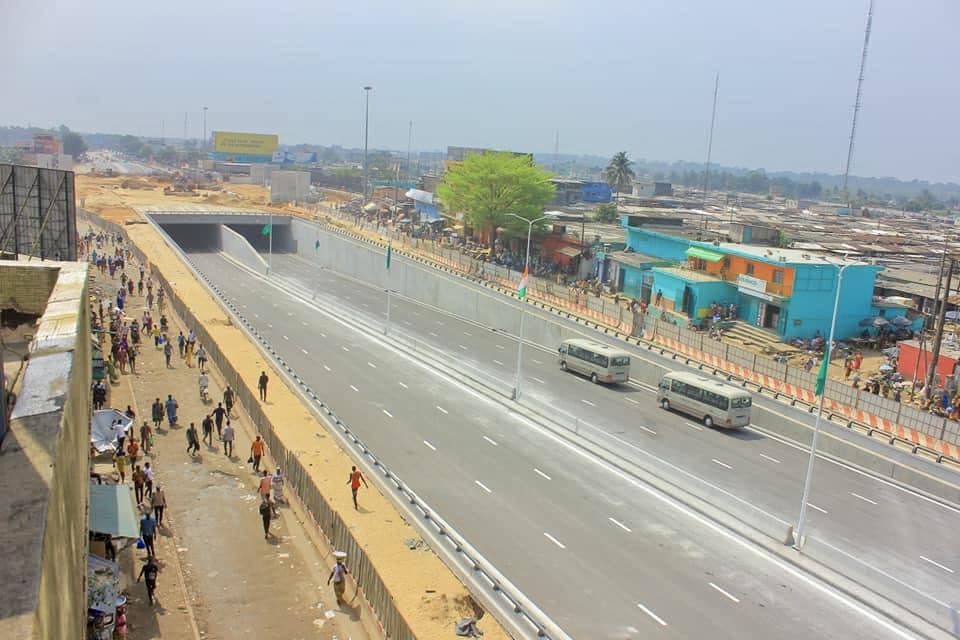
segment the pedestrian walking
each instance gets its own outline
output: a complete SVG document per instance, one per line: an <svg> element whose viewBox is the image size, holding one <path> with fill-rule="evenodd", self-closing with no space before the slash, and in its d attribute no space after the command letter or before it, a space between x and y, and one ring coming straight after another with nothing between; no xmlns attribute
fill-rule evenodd
<svg viewBox="0 0 960 640"><path fill-rule="evenodd" d="M134 468L132 475L132 480L134 485L136 504L141 505L143 501L144 494L145 474L138 464Z"/></svg>
<svg viewBox="0 0 960 640"><path fill-rule="evenodd" d="M160 485L157 485L154 490L150 500L150 503L153 509L155 518L157 522L158 526L163 526L163 521L164 511L167 505L165 493Z"/></svg>
<svg viewBox="0 0 960 640"><path fill-rule="evenodd" d="M164 343L163 351L165 358L166 368L172 368L171 362L173 350L172 346L165 336L162 339Z"/></svg>
<svg viewBox="0 0 960 640"><path fill-rule="evenodd" d="M159 429L164 416L164 406L159 397L157 397L151 408L152 415L152 419L154 423L154 428Z"/></svg>
<svg viewBox="0 0 960 640"><path fill-rule="evenodd" d="M262 371L259 377L258 382L258 388L261 401L265 402L267 398L267 387L269 379L265 371Z"/></svg>
<svg viewBox="0 0 960 640"><path fill-rule="evenodd" d="M202 427L203 441L207 443L209 447L213 447L212 443L213 421L209 413L203 419L201 427Z"/></svg>
<svg viewBox="0 0 960 640"><path fill-rule="evenodd" d="M147 497L152 497L154 486L155 475L150 462L146 462L143 470L145 478L145 489Z"/></svg>
<svg viewBox="0 0 960 640"><path fill-rule="evenodd" d="M152 445L153 430L147 421L144 421L140 427L141 443L144 453L149 456Z"/></svg>
<svg viewBox="0 0 960 640"><path fill-rule="evenodd" d="M172 427L176 425L177 421L177 411L179 406L176 400L170 395L168 395L168 399L165 403L165 408L169 426Z"/></svg>
<svg viewBox="0 0 960 640"><path fill-rule="evenodd" d="M234 405L235 399L235 394L231 387L228 384L224 391L223 396L223 404L226 410L226 416L229 418L232 414L232 409Z"/></svg>
<svg viewBox="0 0 960 640"><path fill-rule="evenodd" d="M127 350L126 356L129 363L130 367L131 374L136 374L136 361L138 354L138 350L134 345L130 345Z"/></svg>
<svg viewBox="0 0 960 640"><path fill-rule="evenodd" d="M254 472L259 472L261 459L265 450L265 444L260 435L257 435L251 446L250 454L250 459L248 462L252 463Z"/></svg>
<svg viewBox="0 0 960 640"><path fill-rule="evenodd" d="M154 537L157 524L156 520L152 515L149 509L143 511L143 515L140 522L140 534L147 550L148 556L155 556Z"/></svg>
<svg viewBox="0 0 960 640"><path fill-rule="evenodd" d="M229 420L228 420L224 429L223 430L222 439L224 446L224 452L227 457L232 457L233 453L234 437L235 439L234 429Z"/></svg>
<svg viewBox="0 0 960 640"><path fill-rule="evenodd" d="M207 360L207 356L206 351L202 344L197 347L196 355L200 372L203 374Z"/></svg>
<svg viewBox="0 0 960 640"><path fill-rule="evenodd" d="M346 576L349 572L344 562L346 555L343 551L335 551L334 555L336 559L336 563L332 570L327 582L328 586L333 581L335 595L337 604L342 605L344 601L344 595L346 583Z"/></svg>
<svg viewBox="0 0 960 640"><path fill-rule="evenodd" d="M183 359L185 355L186 345L186 339L181 330L177 337L177 342L179 353L180 358Z"/></svg>
<svg viewBox="0 0 960 640"><path fill-rule="evenodd" d="M139 445L135 438L131 433L126 449L131 468L134 467L139 455ZM131 431L132 433L132 426Z"/></svg>
<svg viewBox="0 0 960 640"><path fill-rule="evenodd" d="M226 410L223 407L223 403L218 403L218 407L213 410L213 414L215 422L218 438L222 440L223 437L222 432L222 427L224 418L226 414Z"/></svg>
<svg viewBox="0 0 960 640"><path fill-rule="evenodd" d="M261 516L265 539L269 539L270 535L269 531L271 520L271 516L272 510L268 500L261 500L261 502L258 510Z"/></svg>
<svg viewBox="0 0 960 640"><path fill-rule="evenodd" d="M120 448L114 451L113 462L118 472L121 484L125 482L125 477L127 458L125 452Z"/></svg>
<svg viewBox="0 0 960 640"><path fill-rule="evenodd" d="M273 496L275 503L285 503L284 490L285 479L281 471L280 467L277 467L275 472L271 479L271 485L273 493Z"/></svg>
<svg viewBox="0 0 960 640"><path fill-rule="evenodd" d="M358 491L362 482L365 488L369 488L365 479L360 471L354 466L352 466L350 475L347 483L351 486L353 502L356 510L358 510L358 504L357 497Z"/></svg>
<svg viewBox="0 0 960 640"><path fill-rule="evenodd" d="M148 601L151 606L154 604L154 596L156 588L157 579L159 572L159 566L153 556L148 556L147 562L142 568L137 579L138 583L142 577L144 579Z"/></svg>
<svg viewBox="0 0 960 640"><path fill-rule="evenodd" d="M187 452L191 453L192 456L199 452L200 445L197 431L193 422L191 422L186 432L187 444Z"/></svg>
<svg viewBox="0 0 960 640"><path fill-rule="evenodd" d="M147 297L146 295L147 308L152 310L154 300L154 296L152 292L152 290L148 290Z"/></svg>
<svg viewBox="0 0 960 640"><path fill-rule="evenodd" d="M261 473L261 477L259 481L258 491L262 500L269 501L272 487L272 479L269 475L267 470L265 468Z"/></svg>

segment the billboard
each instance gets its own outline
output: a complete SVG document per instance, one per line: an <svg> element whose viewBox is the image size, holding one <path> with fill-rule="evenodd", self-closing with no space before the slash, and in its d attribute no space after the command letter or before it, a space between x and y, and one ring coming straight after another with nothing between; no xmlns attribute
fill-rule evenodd
<svg viewBox="0 0 960 640"><path fill-rule="evenodd" d="M47 259L72 261L77 259L77 238L74 172L18 165L0 164L0 253L9 256L20 254Z"/></svg>
<svg viewBox="0 0 960 640"><path fill-rule="evenodd" d="M278 136L274 134L262 134L235 132L229 132L213 131L214 152L225 154L238 154L272 156L278 146Z"/></svg>

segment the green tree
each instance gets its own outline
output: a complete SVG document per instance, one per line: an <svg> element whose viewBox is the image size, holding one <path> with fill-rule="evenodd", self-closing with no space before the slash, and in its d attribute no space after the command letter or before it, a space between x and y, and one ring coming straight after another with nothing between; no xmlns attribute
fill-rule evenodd
<svg viewBox="0 0 960 640"><path fill-rule="evenodd" d="M615 190L616 194L615 202L618 206L621 192L631 186L632 181L635 177L635 173L632 167L633 161L629 159L628 155L626 151L616 152L603 172L604 180Z"/></svg>
<svg viewBox="0 0 960 640"><path fill-rule="evenodd" d="M61 137L64 153L71 156L76 160L86 152L88 148L82 137L78 134L72 131L64 125L61 125L60 130Z"/></svg>
<svg viewBox="0 0 960 640"><path fill-rule="evenodd" d="M596 219L601 222L615 222L617 218L617 205L614 203L604 203L595 208Z"/></svg>
<svg viewBox="0 0 960 640"><path fill-rule="evenodd" d="M513 213L528 219L534 219L542 214L544 206L553 198L555 189L549 181L550 174L534 165L530 157L504 153L489 152L470 156L461 164L449 168L436 190L448 211L464 212L466 224L476 230L486 231L490 247L494 243L498 227L504 226L511 235L519 236L522 225L522 234L526 235L526 225L507 214Z"/></svg>

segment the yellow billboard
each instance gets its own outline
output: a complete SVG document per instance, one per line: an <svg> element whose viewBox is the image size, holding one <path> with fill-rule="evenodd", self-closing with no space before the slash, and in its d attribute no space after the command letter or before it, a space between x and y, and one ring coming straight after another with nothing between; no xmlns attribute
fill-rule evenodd
<svg viewBox="0 0 960 640"><path fill-rule="evenodd" d="M214 152L220 153L258 155L271 155L278 149L278 136L274 134L263 134L213 131Z"/></svg>

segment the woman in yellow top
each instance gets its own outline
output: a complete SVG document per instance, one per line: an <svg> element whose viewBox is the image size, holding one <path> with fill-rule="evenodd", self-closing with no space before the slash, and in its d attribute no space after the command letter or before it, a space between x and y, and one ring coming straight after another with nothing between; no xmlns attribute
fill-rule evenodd
<svg viewBox="0 0 960 640"><path fill-rule="evenodd" d="M126 454L121 450L114 451L113 462L120 476L120 483L125 483L125 473L127 461Z"/></svg>

